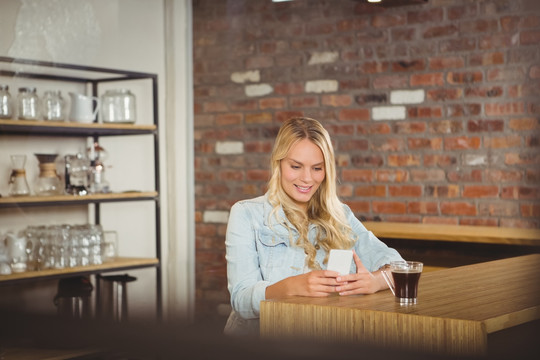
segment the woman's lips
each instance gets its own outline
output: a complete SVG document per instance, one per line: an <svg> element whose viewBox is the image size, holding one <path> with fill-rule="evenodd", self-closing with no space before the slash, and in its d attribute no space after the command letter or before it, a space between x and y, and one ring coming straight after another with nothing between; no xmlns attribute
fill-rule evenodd
<svg viewBox="0 0 540 360"><path fill-rule="evenodd" d="M311 190L312 186L308 186L304 187L304 186L295 185L295 186L299 192L303 193L307 193Z"/></svg>

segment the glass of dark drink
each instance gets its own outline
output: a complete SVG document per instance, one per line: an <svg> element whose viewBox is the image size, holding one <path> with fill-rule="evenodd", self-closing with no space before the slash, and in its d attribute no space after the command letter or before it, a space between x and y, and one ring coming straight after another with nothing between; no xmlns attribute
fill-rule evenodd
<svg viewBox="0 0 540 360"><path fill-rule="evenodd" d="M386 268L382 270L382 274L397 301L402 305L417 304L418 286L419 281L423 268L423 263L414 261L393 261Z"/></svg>

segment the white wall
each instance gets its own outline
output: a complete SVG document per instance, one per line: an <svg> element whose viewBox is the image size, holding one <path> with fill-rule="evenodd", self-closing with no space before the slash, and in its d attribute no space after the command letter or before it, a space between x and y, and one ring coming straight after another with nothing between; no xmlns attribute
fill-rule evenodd
<svg viewBox="0 0 540 360"><path fill-rule="evenodd" d="M192 171L191 61L190 26L191 6L188 0L3 0L0 4L0 55L57 62L154 73L158 75L161 182L162 242L164 301L165 311L170 317L189 314L193 308L194 290L193 210ZM153 156L151 136L128 138L103 138L99 140L109 153L106 175L114 191L134 189L148 190L153 188ZM103 225L106 230L116 230L119 235L119 253L125 256L154 256L154 228L148 218L153 219L153 204L136 203L102 205ZM84 140L59 138L33 138L0 136L0 180L0 194L7 195L7 181L10 169L9 154L25 152L28 156L27 168L29 183L38 176L37 162L31 154L35 152L73 153L85 146ZM30 223L80 223L90 216L84 208L65 211L61 208L0 211L0 231L21 229ZM154 305L154 293L148 290L156 278L153 270L129 271L139 279L130 289L130 305L136 313L147 314ZM138 123L152 123L152 116L144 91L137 96ZM37 82L38 94L47 88L61 88L65 98L70 88L62 88L63 84ZM0 77L0 83L9 83L13 97L21 83Z"/></svg>

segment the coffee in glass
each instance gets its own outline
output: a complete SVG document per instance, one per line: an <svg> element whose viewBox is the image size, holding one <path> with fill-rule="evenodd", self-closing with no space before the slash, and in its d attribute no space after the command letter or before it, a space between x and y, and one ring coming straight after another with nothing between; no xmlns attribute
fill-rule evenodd
<svg viewBox="0 0 540 360"><path fill-rule="evenodd" d="M413 304L417 304L418 289L418 285L421 274L424 265L420 262L410 261L392 261L387 268L382 270L382 274L390 289L396 298L396 301L403 305Z"/></svg>

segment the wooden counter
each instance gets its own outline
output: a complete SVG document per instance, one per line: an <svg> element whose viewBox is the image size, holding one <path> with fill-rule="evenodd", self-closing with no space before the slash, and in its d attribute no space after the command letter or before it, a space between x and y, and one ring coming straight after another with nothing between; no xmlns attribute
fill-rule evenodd
<svg viewBox="0 0 540 360"><path fill-rule="evenodd" d="M540 253L524 256L453 268L422 274L419 286L418 305L400 306L390 291L386 290L375 294L343 297L333 296L322 298L296 297L263 301L261 305L260 320L261 337L270 339L298 337L333 342L361 342L372 345L397 347L410 350L458 355L486 355L488 334L540 319L540 276L538 272L540 265Z"/></svg>
<svg viewBox="0 0 540 360"><path fill-rule="evenodd" d="M365 221L363 223L366 228L371 231L379 238L424 240L433 241L470 242L475 243L496 244L517 245L540 246L540 229L510 228L499 227L479 226L435 224L384 222Z"/></svg>

